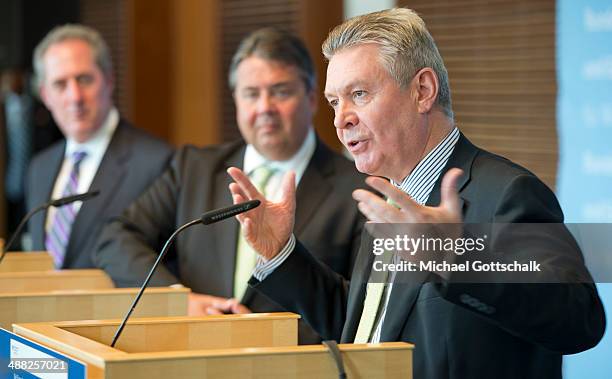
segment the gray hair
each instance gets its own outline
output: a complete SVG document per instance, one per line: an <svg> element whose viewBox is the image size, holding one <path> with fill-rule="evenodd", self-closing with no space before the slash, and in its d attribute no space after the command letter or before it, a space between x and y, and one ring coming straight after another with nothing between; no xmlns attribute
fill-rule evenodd
<svg viewBox="0 0 612 379"><path fill-rule="evenodd" d="M242 40L232 58L229 71L228 80L230 88L234 91L236 84L236 72L239 65L243 60L251 56L256 56L260 58L272 61L276 61L284 64L296 67L299 71L305 86L307 93L314 89L316 81L316 76L313 63L309 53L303 42L297 37L278 29L269 27L257 30L250 34Z"/></svg>
<svg viewBox="0 0 612 379"><path fill-rule="evenodd" d="M412 10L404 8L394 8L351 18L332 30L322 46L324 56L329 60L333 55L341 50L361 44L372 43L379 45L381 61L388 72L402 88L406 88L416 73L423 68L431 67L437 76L439 83L439 92L435 103L440 106L447 117L453 119L448 73L437 47L423 20Z"/></svg>
<svg viewBox="0 0 612 379"><path fill-rule="evenodd" d="M37 84L42 84L45 78L44 65L44 56L51 45L68 40L75 39L81 40L87 43L92 49L95 61L97 65L107 79L112 77L113 68L111 55L108 46L101 36L99 32L90 27L78 24L67 24L62 26L58 26L52 29L39 43L34 50L33 61Z"/></svg>

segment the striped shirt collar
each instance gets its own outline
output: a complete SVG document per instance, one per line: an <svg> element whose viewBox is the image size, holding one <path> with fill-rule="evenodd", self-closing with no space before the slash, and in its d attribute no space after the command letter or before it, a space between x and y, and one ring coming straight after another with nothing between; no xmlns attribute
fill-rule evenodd
<svg viewBox="0 0 612 379"><path fill-rule="evenodd" d="M420 204L425 204L429 197L437 180L448 161L460 136L458 128L454 127L452 131L433 149L423 158L406 178L399 184L392 181L390 182L409 195L415 201Z"/></svg>

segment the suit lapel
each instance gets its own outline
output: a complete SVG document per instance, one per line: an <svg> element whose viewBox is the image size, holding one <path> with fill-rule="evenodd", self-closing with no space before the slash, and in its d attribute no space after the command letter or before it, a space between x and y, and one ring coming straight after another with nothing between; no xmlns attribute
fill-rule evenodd
<svg viewBox="0 0 612 379"><path fill-rule="evenodd" d="M58 144L49 155L48 162L35 173L36 177L36 183L30 183L29 185L32 190L33 195L32 199L28 204L34 207L47 202L51 199L53 188L63 162L66 144L65 140ZM45 211L43 214L35 216L32 220L32 226L31 230L33 242L33 246L42 246L45 250L45 227L48 211Z"/></svg>
<svg viewBox="0 0 612 379"><path fill-rule="evenodd" d="M66 258L64 261L64 266L69 265L75 257L82 253L89 235L94 232L91 228L100 218L106 216L105 210L114 196L115 196L114 189L118 188L124 179L131 152L131 137L125 123L121 120L111 140L90 186L89 190L99 190L100 193L97 198L91 200L83 203L78 213L72 228L69 242L66 253Z"/></svg>
<svg viewBox="0 0 612 379"><path fill-rule="evenodd" d="M471 170L472 164L479 150L461 133L454 150L450 157L439 178L436 182L428 199L426 205L431 206L435 206L439 205L441 198L441 181L445 174L452 168L459 168L465 173L460 179L458 183L458 188L461 206L464 214L467 207L469 205L465 199L461 196L461 192L465 186L471 179Z"/></svg>
<svg viewBox="0 0 612 379"><path fill-rule="evenodd" d="M381 333L381 342L399 340L404 325L415 304L423 284L429 275L429 273L420 272L416 273L397 272L391 292L389 301Z"/></svg>
<svg viewBox="0 0 612 379"><path fill-rule="evenodd" d="M239 230L239 223L234 217L233 219L216 224L215 229L217 243L222 254L217 258L221 262L220 267L227 268L227 272L222 273L222 278L227 278L224 285L226 293L230 295L233 293L233 281L235 269L237 241ZM245 147L242 143L240 147L233 151L220 165L215 171L214 184L210 202L212 209L228 206L233 203L228 187L232 181L230 176L226 172L227 168L232 167L242 168L244 159ZM247 294L245 292L245 299Z"/></svg>
<svg viewBox="0 0 612 379"><path fill-rule="evenodd" d="M424 282L426 281L430 274L421 272L417 273L397 272L393 288L391 292L387 310L381 333L381 341L395 341L399 339L404 325L413 309ZM442 179L448 170L455 167L463 170L464 174L458 183L458 187L460 200L460 205L464 215L468 204L461 196L461 191L469 181L471 177L471 167L474 159L477 153L477 149L461 134L461 135L450 158L434 186L426 204L428 206L435 206L439 205L441 196L440 191Z"/></svg>
<svg viewBox="0 0 612 379"><path fill-rule="evenodd" d="M329 183L324 179L333 173L334 169L333 165L329 164L332 158L332 152L317 138L315 150L307 167L298 185L296 195L296 214L294 231L297 237L308 224L311 218L317 210L319 205L325 198L331 189Z"/></svg>
<svg viewBox="0 0 612 379"><path fill-rule="evenodd" d="M374 261L374 255L370 253L371 249L363 247L370 245L362 239L367 237L363 232L360 252L357 261L354 265L355 269L352 274L347 302L347 310L346 319L342 333L341 342L346 343L352 343L355 337L363 309L367 285L371 272L371 268Z"/></svg>

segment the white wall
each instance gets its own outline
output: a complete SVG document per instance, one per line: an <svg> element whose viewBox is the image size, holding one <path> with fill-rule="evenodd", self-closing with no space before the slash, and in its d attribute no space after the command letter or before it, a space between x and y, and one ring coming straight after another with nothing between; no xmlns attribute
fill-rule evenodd
<svg viewBox="0 0 612 379"><path fill-rule="evenodd" d="M344 0L344 18L347 19L359 15L376 11L391 8L396 6L396 0Z"/></svg>

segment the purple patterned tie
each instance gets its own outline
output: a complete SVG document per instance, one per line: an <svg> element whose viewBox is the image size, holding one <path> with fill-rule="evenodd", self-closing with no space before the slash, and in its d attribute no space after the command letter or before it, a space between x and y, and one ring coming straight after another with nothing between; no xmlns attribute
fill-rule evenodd
<svg viewBox="0 0 612 379"><path fill-rule="evenodd" d="M71 203L57 208L51 225L46 235L45 244L47 249L53 257L56 268L61 268L64 258L69 239L72 226L77 214L75 207L75 203ZM82 151L73 152L72 159L73 163L68 182L62 194L63 197L78 193L79 167L82 160L86 157L87 153Z"/></svg>

